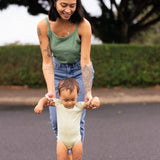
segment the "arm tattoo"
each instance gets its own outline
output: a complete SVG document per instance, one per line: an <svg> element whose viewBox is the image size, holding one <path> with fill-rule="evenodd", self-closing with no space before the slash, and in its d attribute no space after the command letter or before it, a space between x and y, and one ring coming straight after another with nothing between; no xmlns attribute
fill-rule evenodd
<svg viewBox="0 0 160 160"><path fill-rule="evenodd" d="M47 56L50 57L51 57L50 49L50 45L48 44L46 49L42 50L45 52L47 52Z"/></svg>
<svg viewBox="0 0 160 160"><path fill-rule="evenodd" d="M85 94L91 91L92 85L92 69L91 65L86 65L82 67L82 76L84 85L85 93Z"/></svg>
<svg viewBox="0 0 160 160"><path fill-rule="evenodd" d="M38 36L41 36L41 31L39 27L38 26L37 31ZM40 41L40 46L42 43L42 41Z"/></svg>
<svg viewBox="0 0 160 160"><path fill-rule="evenodd" d="M41 36L41 31L39 27L37 29L38 36Z"/></svg>

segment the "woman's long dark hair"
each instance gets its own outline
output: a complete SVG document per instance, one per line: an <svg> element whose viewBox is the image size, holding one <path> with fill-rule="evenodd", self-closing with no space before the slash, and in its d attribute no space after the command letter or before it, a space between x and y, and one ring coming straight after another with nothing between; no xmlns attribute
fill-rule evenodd
<svg viewBox="0 0 160 160"><path fill-rule="evenodd" d="M70 21L73 23L79 23L83 20L84 14L81 2L81 0L77 0L76 9L72 16L71 15ZM59 13L57 11L56 6L56 2L59 0L50 0L50 9L48 14L49 18L49 20L54 21L56 21L57 17L60 17Z"/></svg>

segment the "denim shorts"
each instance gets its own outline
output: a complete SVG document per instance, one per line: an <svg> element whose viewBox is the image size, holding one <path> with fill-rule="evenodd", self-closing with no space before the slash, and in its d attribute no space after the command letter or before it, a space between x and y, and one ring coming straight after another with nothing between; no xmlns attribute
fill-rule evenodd
<svg viewBox="0 0 160 160"><path fill-rule="evenodd" d="M80 91L78 95L77 101L84 101L85 99L85 94L83 82L82 78L82 74L81 69L80 60L75 63L71 64L63 64L59 62L53 58L54 70L55 78L55 82L56 98L59 98L58 91L58 84L61 79L68 78L75 78L79 84L80 88ZM56 108L54 107L49 107L50 117L50 118L52 125L53 130L57 138L58 129L57 128L57 123ZM84 127L85 123L84 119L86 112L85 108L82 114L80 125L81 139L83 143L84 140ZM94 70L92 65L92 82L93 80L94 74Z"/></svg>

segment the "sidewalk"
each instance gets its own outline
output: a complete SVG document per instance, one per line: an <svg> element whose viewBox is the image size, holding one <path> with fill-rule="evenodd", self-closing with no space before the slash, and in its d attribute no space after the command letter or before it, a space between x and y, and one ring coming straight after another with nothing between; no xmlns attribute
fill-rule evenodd
<svg viewBox="0 0 160 160"><path fill-rule="evenodd" d="M105 88L93 89L93 94L94 96L98 96L100 98L101 104L107 104L126 103L143 103L156 102L160 102L160 86L155 86L157 87L141 88L132 88L130 89L118 87L110 89L109 88ZM0 104L19 105L35 105L38 101L39 99L45 95L46 91L46 89L34 89L16 86L7 86L9 87L0 86Z"/></svg>

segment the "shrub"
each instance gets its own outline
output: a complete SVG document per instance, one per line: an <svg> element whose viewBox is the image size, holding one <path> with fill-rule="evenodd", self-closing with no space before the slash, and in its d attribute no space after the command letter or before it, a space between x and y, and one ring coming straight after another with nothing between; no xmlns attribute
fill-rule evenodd
<svg viewBox="0 0 160 160"><path fill-rule="evenodd" d="M94 82L94 87L105 87L124 86L128 87L135 86L140 86L142 87L155 85L160 84L160 46L156 45L138 45L116 44L103 44L101 45L92 45L91 50L91 57L95 71ZM46 86L44 78L42 72L42 68L41 66L42 62L42 58L39 46L35 45L13 45L9 46L0 46L0 85L27 85L30 87L42 87Z"/></svg>

